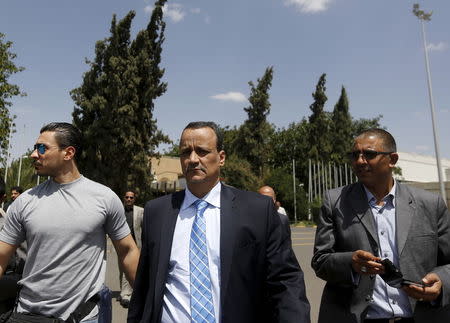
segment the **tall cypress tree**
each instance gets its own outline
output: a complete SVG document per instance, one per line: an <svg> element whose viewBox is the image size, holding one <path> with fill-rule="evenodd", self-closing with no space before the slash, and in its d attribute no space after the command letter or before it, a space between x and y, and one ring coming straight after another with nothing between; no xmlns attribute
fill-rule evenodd
<svg viewBox="0 0 450 323"><path fill-rule="evenodd" d="M18 85L9 83L9 79L12 75L21 71L25 68L19 67L15 65L14 60L17 55L10 50L13 44L11 41L4 41L5 34L0 33L0 164L3 165L7 158L6 157L9 145L9 136L10 132L14 127L14 116L10 114L9 108L13 103L9 100L16 96L20 96L27 95L21 91Z"/></svg>
<svg viewBox="0 0 450 323"><path fill-rule="evenodd" d="M345 159L345 153L349 151L352 143L352 135L353 129L352 120L351 116L349 112L349 104L347 94L344 86L342 86L341 93L338 101L334 107L332 115L332 121L331 126L332 132L332 138L331 138L333 150L331 158L333 162L339 163L343 163Z"/></svg>
<svg viewBox="0 0 450 323"><path fill-rule="evenodd" d="M331 152L330 131L330 121L328 116L324 109L325 104L327 100L325 83L326 85L326 74L322 74L316 86L316 90L312 94L314 101L310 106L310 109L312 113L309 117L310 126L309 127L308 142L310 147L309 152L309 158L316 160L329 161Z"/></svg>
<svg viewBox="0 0 450 323"><path fill-rule="evenodd" d="M132 10L118 23L114 14L112 19L109 38L97 42L95 59L89 63L91 69L83 75L83 84L70 92L76 105L73 112L73 122L83 133L85 150L79 160L80 168L85 175L110 187L119 195L128 187L135 188L138 192L145 193L150 185L151 177L149 163L149 157L155 154L155 150L159 143L170 141L158 129L153 115L154 100L166 92L167 84L161 81L164 71L160 66L165 26L162 9L166 0L156 1L150 21L146 29L139 32L135 40L130 39L130 27L135 14Z"/></svg>
<svg viewBox="0 0 450 323"><path fill-rule="evenodd" d="M267 67L264 74L258 81L256 85L251 81L248 83L250 87L250 94L249 98L250 106L244 108L248 116L244 123L239 129L235 143L236 151L240 157L246 159L251 165L253 172L261 179L264 174L264 166L267 161L270 147L266 144L270 141L270 136L273 131L272 125L267 122L267 117L270 112L269 90L272 84L273 74L273 67Z"/></svg>

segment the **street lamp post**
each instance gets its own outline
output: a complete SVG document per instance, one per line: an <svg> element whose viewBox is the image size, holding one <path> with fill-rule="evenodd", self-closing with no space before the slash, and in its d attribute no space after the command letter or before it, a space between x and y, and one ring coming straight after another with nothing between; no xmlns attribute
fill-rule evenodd
<svg viewBox="0 0 450 323"><path fill-rule="evenodd" d="M424 21L430 21L431 19L432 12L426 13L422 10L420 10L418 4L413 4L413 12L416 17L421 21L423 42L427 75L427 80L429 96L429 100L431 112L432 125L434 138L435 152L437 164L438 172L438 176L440 188L441 195L447 205L446 193L443 179L441 163L439 146L438 133L436 124L435 119L435 113L433 97L432 89L431 76L426 39Z"/></svg>

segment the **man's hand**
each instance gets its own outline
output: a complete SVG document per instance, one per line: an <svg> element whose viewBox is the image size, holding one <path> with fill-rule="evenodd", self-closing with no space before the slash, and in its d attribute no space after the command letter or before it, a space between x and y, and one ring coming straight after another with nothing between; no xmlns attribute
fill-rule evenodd
<svg viewBox="0 0 450 323"><path fill-rule="evenodd" d="M420 301L435 301L439 296L441 292L442 286L442 282L437 274L433 273L428 273L423 279L422 277L422 282L428 286L421 287L414 285L407 285L402 288L409 296L416 299Z"/></svg>
<svg viewBox="0 0 450 323"><path fill-rule="evenodd" d="M380 263L381 258L375 256L369 252L361 250L358 250L352 253L352 267L355 272L363 275L384 274L384 266Z"/></svg>

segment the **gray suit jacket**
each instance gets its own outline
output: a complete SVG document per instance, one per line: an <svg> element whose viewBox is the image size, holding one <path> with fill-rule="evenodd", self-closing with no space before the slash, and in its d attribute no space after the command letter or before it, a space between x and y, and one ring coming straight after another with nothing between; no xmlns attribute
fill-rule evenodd
<svg viewBox="0 0 450 323"><path fill-rule="evenodd" d="M137 245L140 250L142 247L141 237L142 233L142 226L144 209L141 207L134 205L133 208L133 228Z"/></svg>
<svg viewBox="0 0 450 323"><path fill-rule="evenodd" d="M318 322L362 322L366 314L371 301L375 281L374 276L361 276L356 286L352 277L351 257L354 250L362 249L378 255L378 239L374 219L362 184L358 183L326 191L321 209L316 234L312 266L318 276L327 282L323 292ZM443 282L442 295L439 309L426 302L417 302L410 297L410 301L414 314L415 322L447 322L450 311L442 307L450 304L450 214L441 197L423 190L397 183L396 196L396 235L400 266L405 278L418 281L429 272L436 272Z"/></svg>

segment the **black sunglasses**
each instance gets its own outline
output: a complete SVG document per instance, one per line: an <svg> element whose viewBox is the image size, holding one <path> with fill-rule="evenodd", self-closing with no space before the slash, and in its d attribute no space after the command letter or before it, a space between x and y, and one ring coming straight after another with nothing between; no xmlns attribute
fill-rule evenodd
<svg viewBox="0 0 450 323"><path fill-rule="evenodd" d="M363 150L361 151L353 151L348 153L347 155L348 159L355 161L358 160L359 156L362 154L365 160L371 160L373 159L378 155L388 155L394 152L383 152L371 150Z"/></svg>
<svg viewBox="0 0 450 323"><path fill-rule="evenodd" d="M34 146L34 150L37 150L38 153L42 155L45 154L45 153L48 148L44 145L46 144L38 143L40 144L35 144Z"/></svg>

